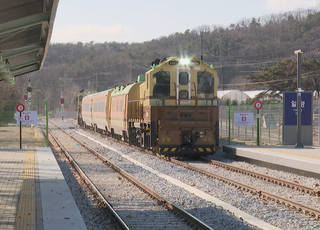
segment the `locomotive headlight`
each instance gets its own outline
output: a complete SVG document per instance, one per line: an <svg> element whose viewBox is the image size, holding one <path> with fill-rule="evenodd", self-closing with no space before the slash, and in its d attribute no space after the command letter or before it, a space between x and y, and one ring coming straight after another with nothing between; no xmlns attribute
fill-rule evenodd
<svg viewBox="0 0 320 230"><path fill-rule="evenodd" d="M179 98L184 99L188 98L188 91L186 90L180 90L179 93Z"/></svg>
<svg viewBox="0 0 320 230"><path fill-rule="evenodd" d="M180 63L184 65L189 65L190 64L190 60L188 59L180 59Z"/></svg>

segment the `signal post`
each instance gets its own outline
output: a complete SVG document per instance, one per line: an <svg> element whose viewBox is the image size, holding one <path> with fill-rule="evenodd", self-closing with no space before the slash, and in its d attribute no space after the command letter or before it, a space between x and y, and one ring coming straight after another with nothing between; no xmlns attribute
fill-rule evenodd
<svg viewBox="0 0 320 230"><path fill-rule="evenodd" d="M61 90L61 96L60 100L61 106L61 115L63 121L64 113L64 102L63 91L63 87Z"/></svg>
<svg viewBox="0 0 320 230"><path fill-rule="evenodd" d="M257 117L257 143L258 147L260 144L259 131L260 133L259 126L259 120L261 117L261 113L260 115L259 111L262 107L263 105L261 101L256 101L254 104L254 106L257 110L256 119Z"/></svg>

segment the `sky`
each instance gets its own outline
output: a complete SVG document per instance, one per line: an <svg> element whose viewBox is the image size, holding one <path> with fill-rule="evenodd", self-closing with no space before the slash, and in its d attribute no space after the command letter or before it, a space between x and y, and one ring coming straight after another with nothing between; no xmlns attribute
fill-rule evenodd
<svg viewBox="0 0 320 230"><path fill-rule="evenodd" d="M140 43L172 34L178 32L184 33L187 29L191 30L203 25L228 27L231 23L236 23L243 19L257 18L272 14L277 14L282 12L293 11L300 9L307 9L316 7L320 8L320 0L225 0L221 1L215 0L121 0L60 0L58 7L54 24L54 28L51 40L52 43L74 43L81 42L85 43L93 41L97 43L112 42L136 42Z"/></svg>

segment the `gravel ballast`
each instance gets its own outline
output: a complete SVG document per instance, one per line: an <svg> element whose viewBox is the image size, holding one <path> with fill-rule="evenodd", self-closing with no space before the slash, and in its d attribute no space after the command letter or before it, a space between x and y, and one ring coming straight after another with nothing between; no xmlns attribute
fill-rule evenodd
<svg viewBox="0 0 320 230"><path fill-rule="evenodd" d="M181 181L186 184L198 189L227 203L249 214L281 229L320 229L320 223L314 219L284 208L273 203L260 200L244 192L215 179L208 178L196 172L192 171L155 157L107 138L103 138L90 132L77 128L70 122L55 121L56 123L65 128L78 139L83 142L89 143L88 139L78 134L77 132L87 135L96 140L111 146L137 161L171 177ZM227 210L221 208L212 203L195 196L183 189L170 183L150 172L138 166L112 151L97 144L91 143L95 148L108 159L129 173L131 173L140 181L149 186L154 190L199 218L206 221L210 226L215 226L215 229L256 229L254 226L244 223ZM293 181L297 181L308 186L313 187L320 183L320 181L312 178L308 178L289 173L278 171L256 166L242 162L231 161L225 158L225 153L219 151L211 157L224 162L252 170L253 169L261 173L266 173L271 176ZM243 183L251 183L252 186L262 186L265 190L269 189L273 190L278 188L271 184L269 188L265 188L265 184L259 185L259 180L238 175L233 179ZM211 166L215 173L224 175L230 177L232 173L228 172L224 169L216 168ZM203 164L192 162L198 167L203 166ZM287 194L287 196L297 196L295 192L293 195Z"/></svg>

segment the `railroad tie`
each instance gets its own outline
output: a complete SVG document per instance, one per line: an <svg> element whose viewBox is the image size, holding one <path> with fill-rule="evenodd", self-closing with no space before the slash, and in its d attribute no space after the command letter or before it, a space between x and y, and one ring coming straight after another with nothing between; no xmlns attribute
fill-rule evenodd
<svg viewBox="0 0 320 230"><path fill-rule="evenodd" d="M35 162L35 155L34 150L27 150L25 159L25 163L23 172L21 192L20 193L17 214L15 222L15 230L36 230L36 211L35 204L36 206L35 193L35 178L34 174Z"/></svg>

